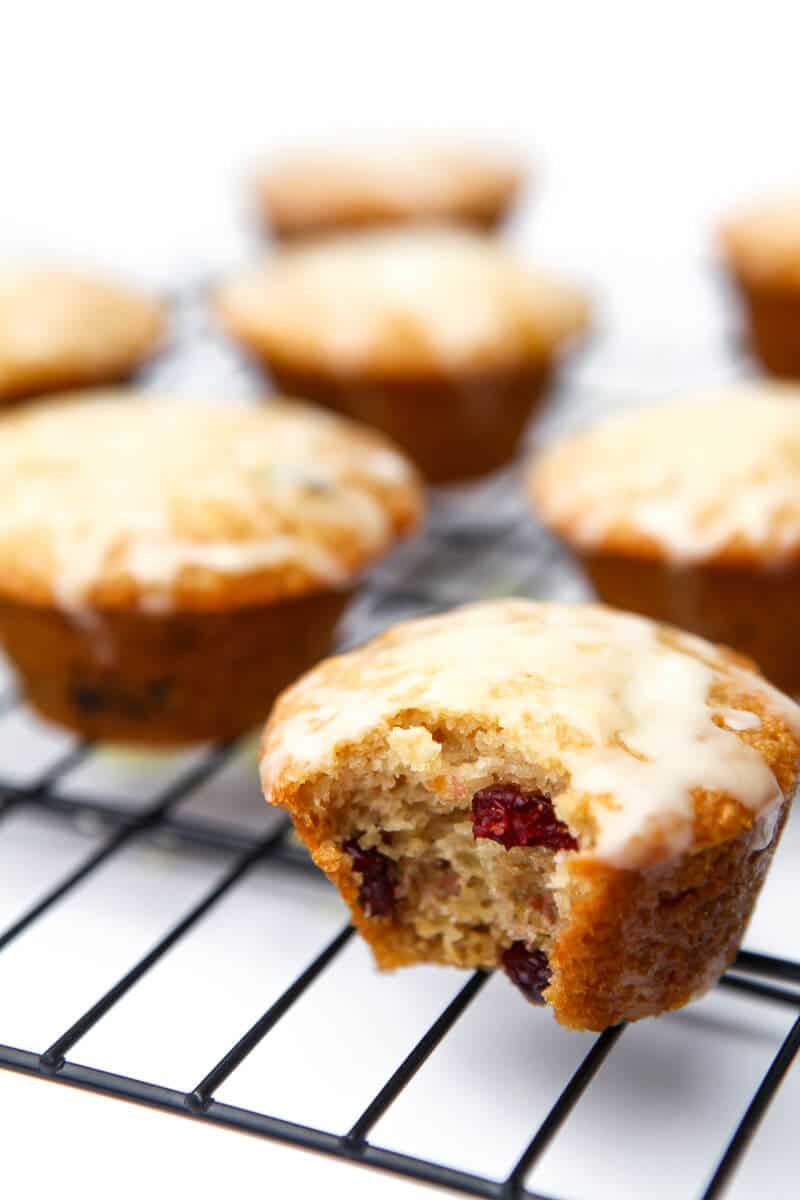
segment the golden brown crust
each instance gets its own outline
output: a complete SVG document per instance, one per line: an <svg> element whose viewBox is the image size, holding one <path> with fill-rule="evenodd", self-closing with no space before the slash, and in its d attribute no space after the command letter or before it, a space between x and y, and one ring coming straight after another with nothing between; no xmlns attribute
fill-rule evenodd
<svg viewBox="0 0 800 1200"><path fill-rule="evenodd" d="M795 193L750 206L737 213L722 224L719 231L719 243L723 255L735 275L743 284L757 288L764 287L774 290L798 291L800 287L800 193Z"/></svg>
<svg viewBox="0 0 800 1200"><path fill-rule="evenodd" d="M622 872L578 859L570 868L573 898L570 914L549 955L553 978L545 997L561 1023L579 1029L601 1030L618 1022L636 1020L677 1008L705 992L734 958L778 842L790 805L785 802L771 839L765 847L758 830L749 830L683 859L664 872Z"/></svg>
<svg viewBox="0 0 800 1200"><path fill-rule="evenodd" d="M255 181L256 200L263 220L279 238L292 238L336 231L423 220L448 220L490 227L503 216L521 186L522 170L509 158L475 147L422 144L390 147L313 149L287 156L261 171Z"/></svg>
<svg viewBox="0 0 800 1200"><path fill-rule="evenodd" d="M115 382L126 377L153 352L165 329L165 310L159 302L135 288L71 269L47 267L7 268L0 270L0 401L7 401L67 387Z"/></svg>
<svg viewBox="0 0 800 1200"><path fill-rule="evenodd" d="M350 375L366 380L431 380L519 370L552 358L562 344L586 329L590 307L582 289L522 265L495 240L459 230L424 229L334 237L282 253L275 259L228 282L216 296L217 312L228 331L271 368L344 378Z"/></svg>
<svg viewBox="0 0 800 1200"><path fill-rule="evenodd" d="M0 595L32 604L127 609L143 607L218 610L270 603L289 596L348 587L360 570L418 522L422 492L412 466L377 434L301 405L211 406L169 403L132 392L83 394L27 408L6 419L0 432Z"/></svg>

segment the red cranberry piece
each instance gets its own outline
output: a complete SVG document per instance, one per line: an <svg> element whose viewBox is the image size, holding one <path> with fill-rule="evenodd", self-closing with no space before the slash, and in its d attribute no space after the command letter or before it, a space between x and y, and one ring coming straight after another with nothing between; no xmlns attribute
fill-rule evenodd
<svg viewBox="0 0 800 1200"><path fill-rule="evenodd" d="M524 790L514 784L495 784L476 792L472 799L473 832L474 838L487 838L501 844L507 849L518 846L535 846L556 850L575 850L578 844L565 823L556 816L551 799L540 790Z"/></svg>
<svg viewBox="0 0 800 1200"><path fill-rule="evenodd" d="M538 949L529 949L523 941L516 941L502 952L500 962L511 982L519 989L528 1000L534 1003L544 1003L542 994L549 984L551 977L551 971L546 954Z"/></svg>
<svg viewBox="0 0 800 1200"><path fill-rule="evenodd" d="M359 890L359 903L368 917L389 916L393 911L395 903L395 866L392 860L376 849L364 849L359 845L358 838L354 837L343 842L342 849L351 858L353 869L361 875L361 882Z"/></svg>

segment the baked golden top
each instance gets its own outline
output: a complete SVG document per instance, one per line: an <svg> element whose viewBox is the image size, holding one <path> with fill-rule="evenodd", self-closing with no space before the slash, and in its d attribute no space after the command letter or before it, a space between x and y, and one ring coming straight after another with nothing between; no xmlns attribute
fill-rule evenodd
<svg viewBox="0 0 800 1200"><path fill-rule="evenodd" d="M0 595L28 602L63 606L215 608L266 602L317 589L344 586L372 559L418 521L422 497L413 467L384 438L332 415L295 404L206 406L163 402L144 393L118 391L74 395L14 412L0 421Z"/></svg>
<svg viewBox="0 0 800 1200"><path fill-rule="evenodd" d="M406 377L511 370L550 358L563 340L585 328L588 318L588 303L581 290L524 266L497 241L461 230L414 230L336 236L288 251L224 286L217 297L220 316L230 331L269 360L301 370Z"/></svg>
<svg viewBox="0 0 800 1200"><path fill-rule="evenodd" d="M612 417L554 444L533 463L529 478L530 497L543 520L574 547L684 563L778 564L800 557L800 386L754 382L664 406L642 408Z"/></svg>
<svg viewBox="0 0 800 1200"><path fill-rule="evenodd" d="M138 289L73 269L35 266L0 268L0 399L67 383L111 379L131 369L153 349L162 332L164 320L162 305Z"/></svg>
<svg viewBox="0 0 800 1200"><path fill-rule="evenodd" d="M357 651L323 662L285 692L274 709L263 741L262 780L267 798L282 804L306 784L332 774L350 747L377 737L398 749L398 773L416 773L441 791L450 785L435 775L441 730L465 731L480 749L482 729L503 737L512 778L515 764L535 764L544 775L558 815L580 834L581 852L629 869L647 866L727 838L763 820L765 839L785 797L793 791L800 748L800 709L731 653L667 627L598 605L562 605L512 600L463 607L444 615L402 623Z"/></svg>
<svg viewBox="0 0 800 1200"><path fill-rule="evenodd" d="M800 286L800 191L754 205L731 217L720 229L720 243L724 255L733 269L742 279L755 285L761 284L793 288Z"/></svg>
<svg viewBox="0 0 800 1200"><path fill-rule="evenodd" d="M295 232L349 222L390 220L468 218L490 214L508 205L522 181L519 164L493 150L463 145L423 143L415 144L312 148L288 154L262 170L256 180L257 200L266 217L284 232Z"/></svg>

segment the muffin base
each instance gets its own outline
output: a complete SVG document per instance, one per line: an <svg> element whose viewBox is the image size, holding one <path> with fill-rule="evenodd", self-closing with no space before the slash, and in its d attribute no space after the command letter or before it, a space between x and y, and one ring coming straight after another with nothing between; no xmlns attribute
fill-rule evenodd
<svg viewBox="0 0 800 1200"><path fill-rule="evenodd" d="M764 847L757 825L734 839L681 858L667 869L651 872L617 870L587 859L571 866L575 899L569 919L556 935L548 954L553 980L542 996L562 1026L599 1032L622 1021L632 1022L682 1007L709 990L735 958L783 830L789 807L784 801L770 842ZM425 963L489 970L497 968L500 944L487 956L481 943L473 948L468 943L457 955L439 940L422 938L388 918L366 917L358 902L358 888L345 855L332 871L333 855L321 852L307 828L295 820L295 826L317 863L333 879L351 911L355 926L370 946L378 966L384 970Z"/></svg>
<svg viewBox="0 0 800 1200"><path fill-rule="evenodd" d="M40 369L31 372L27 378L20 377L12 383L4 385L0 391L0 405L11 408L59 393L133 383L138 373L155 354L131 364L109 370L73 370L55 369L44 371Z"/></svg>
<svg viewBox="0 0 800 1200"><path fill-rule="evenodd" d="M723 566L673 566L618 555L582 555L580 560L599 597L607 604L674 625L717 643L723 643L751 658L774 685L791 694L800 694L800 624L796 615L800 612L800 566L793 565L782 570L762 570Z"/></svg>
<svg viewBox="0 0 800 1200"><path fill-rule="evenodd" d="M343 415L381 430L409 455L429 482L440 483L477 477L497 469L510 462L525 427L540 404L553 370L550 363L539 363L514 372L490 373L463 378L373 379L301 372L268 362L272 376L282 394L303 398L330 408Z"/></svg>
<svg viewBox="0 0 800 1200"><path fill-rule="evenodd" d="M737 282L748 320L750 347L769 373L782 377L796 379L800 378L800 289L755 287L749 282L739 278Z"/></svg>
<svg viewBox="0 0 800 1200"><path fill-rule="evenodd" d="M87 610L81 613L4 601L0 605L0 638L17 671L27 700L42 716L89 739L155 745L171 745L230 738L249 730L265 718L278 692L331 650L334 630L351 592L326 592L228 612L172 612L160 613Z"/></svg>
<svg viewBox="0 0 800 1200"><path fill-rule="evenodd" d="M313 238L408 227L437 224L465 228L484 233L493 233L502 225L508 214L508 204L500 207L437 218L429 217L401 216L395 213L378 214L354 213L349 219L341 216L326 220L317 220L305 223L280 222L266 212L261 219L264 232L275 240L287 245Z"/></svg>
<svg viewBox="0 0 800 1200"><path fill-rule="evenodd" d="M633 1021L681 1007L710 989L736 955L790 808L785 798L773 819L755 820L735 835L650 869L622 869L582 854L566 852L557 866L550 851L523 846L507 850L473 839L469 805L463 796L447 811L440 796L432 805L430 786L398 778L396 769L381 771L381 740L368 740L355 751L339 751L336 772L313 781L292 779L271 798L289 810L296 832L347 903L354 922L383 970L426 963L491 970L498 967L505 948L516 939L546 952L552 976L541 996L563 1026L600 1031L623 1020ZM367 912L361 894L362 868L355 864L347 845L358 830L362 845L379 846L394 862L395 901L388 913ZM513 779L515 768L502 766L503 746L481 730L481 773L490 757L494 774ZM470 737L452 747L460 766ZM458 779L467 797L477 781ZM461 889L448 883L454 874L461 879ZM486 893L478 884L481 879L491 883ZM447 763L436 766L447 777ZM529 763L530 781L538 774ZM383 836L389 819L393 832Z"/></svg>

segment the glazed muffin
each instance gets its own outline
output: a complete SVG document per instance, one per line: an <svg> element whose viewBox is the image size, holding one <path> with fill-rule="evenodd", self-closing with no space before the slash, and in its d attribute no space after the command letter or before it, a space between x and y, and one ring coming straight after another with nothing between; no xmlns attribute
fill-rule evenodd
<svg viewBox="0 0 800 1200"><path fill-rule="evenodd" d="M797 619L800 603L800 388L777 384L750 384L660 407L649 407L610 418L549 448L534 464L529 478L531 499L540 518L574 551L601 599L735 647L755 660L771 680L791 693L800 693L800 630Z"/></svg>
<svg viewBox="0 0 800 1200"><path fill-rule="evenodd" d="M428 230L343 236L284 253L275 260L230 282L218 295L218 309L226 328L266 365L282 391L312 399L383 430L407 451L430 481L446 481L481 475L509 461L522 431L542 395L563 344L587 326L587 303L582 291L524 266L494 240L461 231Z"/></svg>
<svg viewBox="0 0 800 1200"><path fill-rule="evenodd" d="M720 232L721 249L728 268L739 293L747 319L751 348L769 372L783 377L800 378L800 192L744 210L726 222Z"/></svg>
<svg viewBox="0 0 800 1200"><path fill-rule="evenodd" d="M263 169L255 180L256 205L263 224L280 240L390 225L432 221L451 222L488 230L500 223L518 194L523 175L520 165L509 157L486 148L465 145L420 143L414 144L316 148L293 152Z"/></svg>
<svg viewBox="0 0 800 1200"><path fill-rule="evenodd" d="M68 268L33 266L0 268L0 403L66 387L114 382L126 378L154 351L164 329L164 312L160 303L134 287Z"/></svg>
<svg viewBox="0 0 800 1200"><path fill-rule="evenodd" d="M413 469L384 439L325 413L286 403L269 406L205 406L178 404L119 391L81 395L26 407L0 423L0 634L28 699L43 716L91 738L146 743L181 743L236 735L263 719L278 691L330 650L334 626L362 569L417 523L421 498Z"/></svg>
<svg viewBox="0 0 800 1200"><path fill-rule="evenodd" d="M780 834L795 786L800 750L800 710L732 653L667 627L596 605L557 605L515 600L476 605L400 625L357 651L324 662L284 693L273 711L263 742L262 778L267 800L285 807L316 862L337 885L382 968L430 961L472 968L502 967L529 1000L547 1002L564 1025L598 1030L681 1006L710 988L735 955Z"/></svg>

